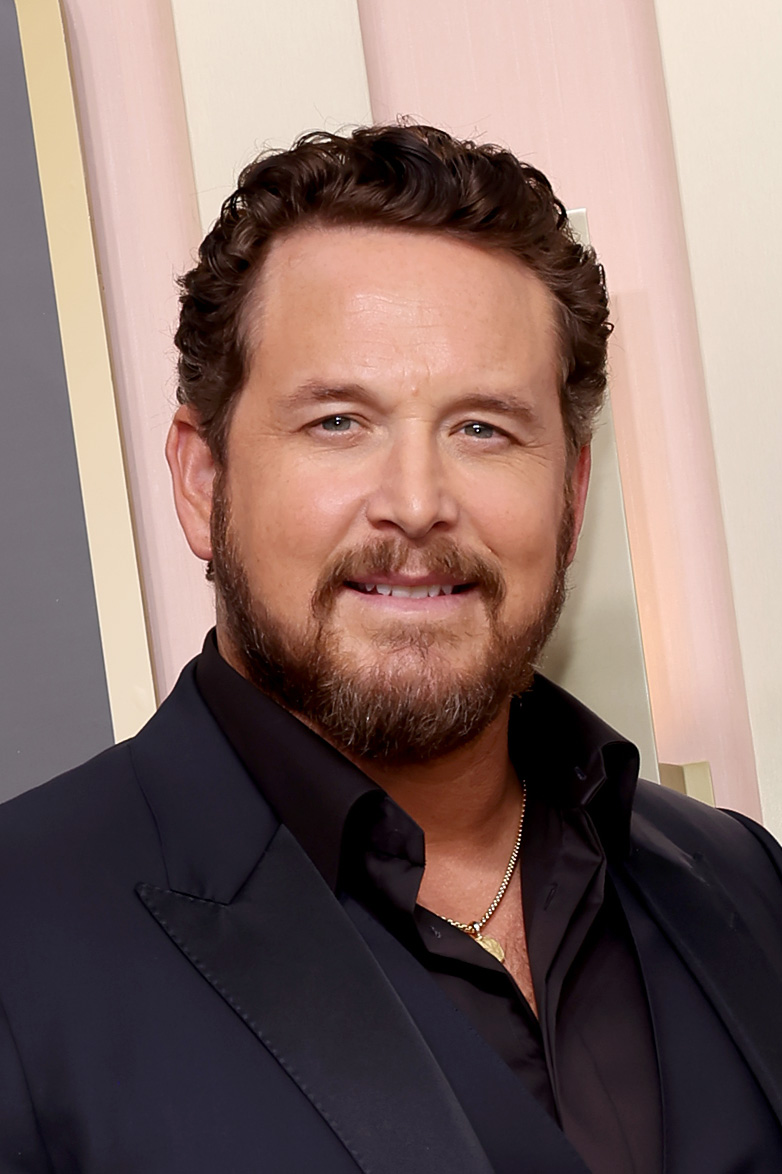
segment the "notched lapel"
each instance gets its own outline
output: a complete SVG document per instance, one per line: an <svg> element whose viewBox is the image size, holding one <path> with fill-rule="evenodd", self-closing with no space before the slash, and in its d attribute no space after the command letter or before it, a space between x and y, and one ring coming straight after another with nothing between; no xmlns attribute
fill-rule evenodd
<svg viewBox="0 0 782 1174"><path fill-rule="evenodd" d="M782 993L782 958L772 959L762 947L744 915L702 856L682 851L643 817L634 824L634 850L624 867L642 899L712 1003L767 1096L777 1116L782 1120L782 1018L777 1011Z"/></svg>
<svg viewBox="0 0 782 1174"><path fill-rule="evenodd" d="M432 1170L446 1170L451 1174L491 1174L488 1160L454 1094L412 1020L361 937L294 838L281 825L249 880L229 905L143 884L136 887L140 898L171 939L264 1044L332 1128L364 1174L432 1174Z"/></svg>

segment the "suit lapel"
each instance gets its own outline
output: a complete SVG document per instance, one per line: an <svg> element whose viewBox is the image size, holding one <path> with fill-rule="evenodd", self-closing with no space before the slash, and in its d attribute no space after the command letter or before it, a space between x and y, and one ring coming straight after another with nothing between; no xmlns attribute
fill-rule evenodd
<svg viewBox="0 0 782 1174"><path fill-rule="evenodd" d="M623 870L634 883L640 897L705 992L758 1081L778 1117L782 1120L782 1017L778 1014L782 977L782 956L765 952L759 941L769 941L769 935L754 932L748 923L751 910L745 916L700 853L688 854L670 841L642 815L634 817L634 848Z"/></svg>
<svg viewBox="0 0 782 1174"><path fill-rule="evenodd" d="M329 1124L362 1170L376 1174L430 1174L432 1166L457 1174L490 1174L490 1165L451 1088L398 997L355 928L298 844L284 827L279 827L262 859L236 897L227 904L141 883L137 890L144 904L180 949L270 1051Z"/></svg>
<svg viewBox="0 0 782 1174"><path fill-rule="evenodd" d="M439 987L433 977L385 927L352 898L346 898L345 909L410 1012L466 1112L496 1174L517 1174L521 1168L539 1174L588 1174L587 1168L561 1129L528 1088Z"/></svg>
<svg viewBox="0 0 782 1174"><path fill-rule="evenodd" d="M184 670L174 691L131 745L137 779L159 832L163 865L160 876L136 887L141 900L176 945L273 1055L339 1137L361 1169L374 1174L430 1174L433 1167L458 1174L490 1174L489 1163L440 1068L372 954L303 850L275 817L217 725L196 688L192 664Z"/></svg>

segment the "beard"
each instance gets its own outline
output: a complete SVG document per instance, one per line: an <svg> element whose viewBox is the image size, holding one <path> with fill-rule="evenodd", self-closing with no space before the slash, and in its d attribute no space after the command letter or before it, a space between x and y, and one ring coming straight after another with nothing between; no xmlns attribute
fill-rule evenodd
<svg viewBox="0 0 782 1174"><path fill-rule="evenodd" d="M219 474L215 484L211 524L213 557L209 572L216 586L218 615L245 675L257 688L300 718L349 757L392 764L423 763L444 755L477 737L493 721L510 697L529 689L539 656L555 627L566 596L566 575L573 532L573 510L567 493L558 537L556 562L550 586L536 614L524 624L512 629L498 617L506 591L499 565L460 548L453 540L439 537L424 547L413 547L402 539L381 539L342 554L326 567L313 593L306 631L297 633L281 623L253 593L233 532L224 478ZM490 630L482 654L471 668L458 670L447 660L447 649L458 639L439 622L407 620L389 624L371 639L377 652L371 664L360 665L341 648L341 630L333 620L337 598L347 582L403 571L415 552L415 574L449 576L482 593Z"/></svg>

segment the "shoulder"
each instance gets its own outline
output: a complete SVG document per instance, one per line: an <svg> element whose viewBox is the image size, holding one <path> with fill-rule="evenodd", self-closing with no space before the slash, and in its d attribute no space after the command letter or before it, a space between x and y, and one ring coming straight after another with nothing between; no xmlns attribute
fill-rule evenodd
<svg viewBox="0 0 782 1174"><path fill-rule="evenodd" d="M187 757L192 742L191 731L203 720L192 679L192 665L186 667L172 693L135 737L116 745L83 764L7 802L0 805L0 885L42 874L51 880L72 873L98 872L105 867L114 871L133 849L142 857L159 844L156 821L146 795L145 778L153 769L166 777L181 759Z"/></svg>
<svg viewBox="0 0 782 1174"><path fill-rule="evenodd" d="M640 780L633 807L634 816L647 821L678 840L679 846L687 850L688 843L694 850L706 850L755 855L760 847L766 855L779 859L782 850L770 833L750 818L731 811L712 807L660 785Z"/></svg>
<svg viewBox="0 0 782 1174"><path fill-rule="evenodd" d="M135 776L130 743L122 743L75 769L0 805L0 924L6 926L18 917L41 917L46 909L62 908L89 888L105 891L121 873L133 874L140 866L160 876L160 855L155 826Z"/></svg>
<svg viewBox="0 0 782 1174"><path fill-rule="evenodd" d="M135 777L128 743L119 745L77 768L0 806L0 1000L19 1040L36 1047L61 1019L81 1023L83 1014L97 1014L102 987L114 991L134 965L132 943L142 940L148 918L134 890L141 879L165 885L165 870L155 825Z"/></svg>
<svg viewBox="0 0 782 1174"><path fill-rule="evenodd" d="M782 907L782 848L766 829L748 817L735 812L714 808L659 785L640 781L633 808L632 839L636 843L652 834L663 838L692 859L704 862L714 875L728 888L741 889L775 908L779 917Z"/></svg>

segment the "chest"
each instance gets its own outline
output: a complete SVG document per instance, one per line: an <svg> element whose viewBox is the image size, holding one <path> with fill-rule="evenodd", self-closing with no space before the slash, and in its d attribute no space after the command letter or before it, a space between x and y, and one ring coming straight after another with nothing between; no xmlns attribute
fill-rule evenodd
<svg viewBox="0 0 782 1174"><path fill-rule="evenodd" d="M537 1008L524 919L521 886L517 877L512 884L500 906L482 931L485 937L491 938L498 942L504 954L503 965L517 985L533 1012L537 1015Z"/></svg>

